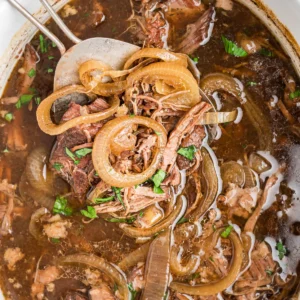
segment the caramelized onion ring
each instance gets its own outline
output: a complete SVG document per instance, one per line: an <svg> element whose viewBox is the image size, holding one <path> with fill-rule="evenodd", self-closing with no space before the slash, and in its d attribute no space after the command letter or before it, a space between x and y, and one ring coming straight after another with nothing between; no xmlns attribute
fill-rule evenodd
<svg viewBox="0 0 300 300"><path fill-rule="evenodd" d="M169 216L164 219L160 222L154 226L149 228L139 228L129 225L125 224L121 224L120 226L123 230L125 234L129 236L134 238L141 237L150 237L157 233L158 233L173 224L179 214L180 214L184 204L184 199L183 201L182 196L179 196L176 203L174 210L169 214Z"/></svg>
<svg viewBox="0 0 300 300"><path fill-rule="evenodd" d="M216 91L223 91L228 93L234 96L242 105L250 121L256 129L258 136L260 147L263 150L272 150L272 135L271 128L264 114L261 110L255 103L251 96L246 89L242 90L237 81L232 77L228 75L220 73L213 73L208 75L201 81L200 86L204 93L210 96ZM244 94L244 97L241 95Z"/></svg>
<svg viewBox="0 0 300 300"><path fill-rule="evenodd" d="M134 53L126 62L124 66L124 69L129 69L135 61L136 61L143 58L153 58L162 60L166 62L173 62L181 65L187 68L188 64L187 60L187 56L183 54L175 53L169 51L164 49L152 48L144 48Z"/></svg>
<svg viewBox="0 0 300 300"><path fill-rule="evenodd" d="M162 125L150 118L139 116L125 116L116 118L108 122L101 128L94 141L92 156L94 167L101 179L108 184L115 187L130 187L144 182L150 178L157 170L163 154L167 139L166 130ZM135 125L142 125L151 129L158 133L156 146L150 167L141 173L133 174L123 174L116 171L112 166L109 160L109 156L111 152L110 146L113 139L122 129Z"/></svg>
<svg viewBox="0 0 300 300"><path fill-rule="evenodd" d="M79 71L79 77L81 82L87 90L92 91L96 94L104 96L111 96L117 94L121 94L125 89L126 85L126 81L109 82L105 83L100 81L95 80L96 74L97 76L99 72L99 79L101 79L100 73L110 71L111 67L105 64L100 61L91 60L84 63L80 66ZM121 71L114 71L117 72L123 72ZM91 74L94 73L94 76Z"/></svg>
<svg viewBox="0 0 300 300"><path fill-rule="evenodd" d="M228 238L231 240L233 248L233 256L230 269L226 277L223 278L218 281L207 284L193 286L186 284L178 282L172 282L169 287L176 291L181 293L185 293L191 295L204 296L208 296L217 294L223 291L232 285L236 280L240 272L242 264L243 258L243 247L239 237L235 232L231 232Z"/></svg>
<svg viewBox="0 0 300 300"><path fill-rule="evenodd" d="M42 101L37 110L37 118L38 124L41 130L46 133L50 135L58 135L75 126L82 124L87 124L94 123L107 118L111 116L116 112L118 107L119 107L120 101L117 96L113 97L110 103L111 107L103 111L82 116L76 117L64 123L58 125L54 123L51 118L51 109L54 102L58 99L72 93L76 92L80 93L89 94L86 88L80 85L71 85L58 90Z"/></svg>
<svg viewBox="0 0 300 300"><path fill-rule="evenodd" d="M172 273L178 276L185 276L194 273L199 265L200 261L199 257L192 255L191 256L185 266L184 267L178 259L178 253L180 250L177 246L173 246L171 250L170 261L170 269Z"/></svg>
<svg viewBox="0 0 300 300"><path fill-rule="evenodd" d="M191 214L191 219L193 220L197 220L207 211L214 201L218 191L218 179L216 171L214 165L214 163L208 151L204 148L201 149L202 158L203 162L202 163L202 173L206 183L206 193L203 200L201 202L198 206Z"/></svg>
<svg viewBox="0 0 300 300"><path fill-rule="evenodd" d="M124 299L128 300L131 299L130 293L128 289L126 280L124 277L116 267L106 261L105 259L92 254L75 254L69 255L58 259L58 264L82 264L99 270L107 275L114 280L115 283L117 284Z"/></svg>
<svg viewBox="0 0 300 300"><path fill-rule="evenodd" d="M145 82L153 85L157 82L162 81L169 86L173 88L173 93L181 91L189 91L188 93L180 94L172 96L162 102L166 106L177 106L183 109L183 110L187 110L195 105L200 102L201 96L200 98L199 88L197 83L191 72L181 65L176 63L162 62L158 62L147 66L132 73L127 77L127 84L125 98L127 103L130 101L131 93L130 95L131 89L129 88L133 87L136 82Z"/></svg>

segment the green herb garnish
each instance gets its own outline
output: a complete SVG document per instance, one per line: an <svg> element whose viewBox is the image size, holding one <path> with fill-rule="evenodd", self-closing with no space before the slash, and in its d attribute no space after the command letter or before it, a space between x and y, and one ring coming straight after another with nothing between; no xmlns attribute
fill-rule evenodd
<svg viewBox="0 0 300 300"><path fill-rule="evenodd" d="M105 198L95 198L94 200L96 204L99 204L113 201L115 197L113 196Z"/></svg>
<svg viewBox="0 0 300 300"><path fill-rule="evenodd" d="M36 76L36 70L32 68L28 73L28 75L31 79L32 78Z"/></svg>
<svg viewBox="0 0 300 300"><path fill-rule="evenodd" d="M53 48L56 48L57 47L56 43L52 41L51 45L52 45Z"/></svg>
<svg viewBox="0 0 300 300"><path fill-rule="evenodd" d="M151 179L152 179L153 182L156 187L159 187L165 178L166 176L166 172L160 169L161 170L159 170L154 174L156 175L153 175Z"/></svg>
<svg viewBox="0 0 300 300"><path fill-rule="evenodd" d="M287 252L286 248L285 247L282 243L283 242L279 242L276 244L276 248L278 251L278 255L280 260L282 260L286 254Z"/></svg>
<svg viewBox="0 0 300 300"><path fill-rule="evenodd" d="M140 217L143 217L144 213L142 210L139 214Z"/></svg>
<svg viewBox="0 0 300 300"><path fill-rule="evenodd" d="M75 151L76 156L79 158L81 158L92 152L92 149L90 148L82 148L82 149Z"/></svg>
<svg viewBox="0 0 300 300"><path fill-rule="evenodd" d="M65 151L67 155L68 156L73 160L76 165L78 165L80 161L76 159L76 157L74 153L66 147L65 150Z"/></svg>
<svg viewBox="0 0 300 300"><path fill-rule="evenodd" d="M268 49L264 48L263 48L258 52L262 55L268 57L274 57L274 56L273 52Z"/></svg>
<svg viewBox="0 0 300 300"><path fill-rule="evenodd" d="M155 131L154 131L157 136L161 136L161 132Z"/></svg>
<svg viewBox="0 0 300 300"><path fill-rule="evenodd" d="M8 122L11 122L13 119L13 114L11 113L7 113L4 115L4 119Z"/></svg>
<svg viewBox="0 0 300 300"><path fill-rule="evenodd" d="M104 219L107 221L113 223L126 223L131 224L137 219L134 217L130 217L128 218L116 218Z"/></svg>
<svg viewBox="0 0 300 300"><path fill-rule="evenodd" d="M257 85L257 83L252 81L248 81L250 82L246 82L248 83L245 85L250 86L252 87Z"/></svg>
<svg viewBox="0 0 300 300"><path fill-rule="evenodd" d="M154 193L159 194L164 194L164 193L163 189L159 186L159 187L154 186L153 189Z"/></svg>
<svg viewBox="0 0 300 300"><path fill-rule="evenodd" d="M39 105L41 102L41 98L39 97L35 97L35 101L36 105Z"/></svg>
<svg viewBox="0 0 300 300"><path fill-rule="evenodd" d="M49 61L50 60L52 60L56 57L52 56L48 56Z"/></svg>
<svg viewBox="0 0 300 300"><path fill-rule="evenodd" d="M112 189L116 196L118 200L122 205L125 211L125 208L126 210L125 205L122 198L121 193L122 188L112 187Z"/></svg>
<svg viewBox="0 0 300 300"><path fill-rule="evenodd" d="M57 238L51 238L51 240L50 238L51 242L55 244L59 244L60 242L61 241Z"/></svg>
<svg viewBox="0 0 300 300"><path fill-rule="evenodd" d="M73 212L73 210L68 204L68 200L65 198L61 196L57 196L55 201L53 209L53 213L58 214L64 215L67 216L71 216Z"/></svg>
<svg viewBox="0 0 300 300"><path fill-rule="evenodd" d="M213 257L209 257L209 258L213 263L214 261Z"/></svg>
<svg viewBox="0 0 300 300"><path fill-rule="evenodd" d="M222 39L225 49L225 50L227 53L236 57L246 57L248 54L244 49L239 47L233 42L229 40L224 36L222 34Z"/></svg>
<svg viewBox="0 0 300 300"><path fill-rule="evenodd" d="M48 51L48 47L47 42L44 37L44 36L40 34L39 36L40 44L40 48L42 53L46 53Z"/></svg>
<svg viewBox="0 0 300 300"><path fill-rule="evenodd" d="M34 95L24 95L20 96L20 97L18 101L15 105L17 109L19 109L24 105L28 104L32 99Z"/></svg>
<svg viewBox="0 0 300 300"><path fill-rule="evenodd" d="M57 162L55 162L52 167L56 170L58 171L62 171L61 170L63 167L63 165Z"/></svg>
<svg viewBox="0 0 300 300"><path fill-rule="evenodd" d="M289 99L294 99L300 97L300 90L296 90L295 92L290 93L289 97L291 98Z"/></svg>
<svg viewBox="0 0 300 300"><path fill-rule="evenodd" d="M135 300L135 299L137 295L137 291L135 290L134 289L132 283L129 283L128 286L128 288L131 294L131 300Z"/></svg>
<svg viewBox="0 0 300 300"><path fill-rule="evenodd" d="M92 206L87 206L87 210L80 210L81 214L86 217L92 219L98 218L95 208Z"/></svg>
<svg viewBox="0 0 300 300"><path fill-rule="evenodd" d="M273 275L273 271L269 270L265 270L266 274L269 274L267 275L272 276Z"/></svg>
<svg viewBox="0 0 300 300"><path fill-rule="evenodd" d="M233 227L234 226L230 225L228 226L227 226L225 230L221 233L221 235L223 238L227 238L231 232L233 228Z"/></svg>
<svg viewBox="0 0 300 300"><path fill-rule="evenodd" d="M3 153L9 153L10 152L6 147L3 151Z"/></svg>
<svg viewBox="0 0 300 300"><path fill-rule="evenodd" d="M53 68L48 68L47 71L47 73L53 73L54 72Z"/></svg>
<svg viewBox="0 0 300 300"><path fill-rule="evenodd" d="M176 223L178 224L182 224L187 222L190 220L187 218L183 217Z"/></svg>
<svg viewBox="0 0 300 300"><path fill-rule="evenodd" d="M177 153L183 156L189 160L192 161L194 158L197 151L197 148L193 145L192 145L188 147L183 147L178 150Z"/></svg>
<svg viewBox="0 0 300 300"><path fill-rule="evenodd" d="M200 277L200 274L198 272L191 275L191 280L192 280L196 279Z"/></svg>

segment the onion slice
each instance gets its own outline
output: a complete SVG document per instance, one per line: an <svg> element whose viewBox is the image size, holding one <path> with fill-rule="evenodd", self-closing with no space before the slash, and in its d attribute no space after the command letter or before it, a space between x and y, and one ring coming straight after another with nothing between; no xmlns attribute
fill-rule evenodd
<svg viewBox="0 0 300 300"><path fill-rule="evenodd" d="M58 125L54 123L51 118L51 109L54 102L58 99L65 96L75 92L87 94L89 93L87 89L80 85L71 85L63 88L55 92L48 97L42 101L37 110L37 118L38 124L41 130L46 133L50 135L58 135L62 133L75 126L82 124L89 124L98 122L107 118L113 115L117 110L119 106L120 102L119 97L115 96L111 99L110 108L99 112L77 117L70 120L64 123Z"/></svg>
<svg viewBox="0 0 300 300"><path fill-rule="evenodd" d="M150 178L155 173L159 166L163 154L167 139L166 130L162 125L150 118L139 116L123 116L107 122L101 129L97 135L94 141L92 156L94 167L101 179L108 184L115 187L130 187L144 182ZM150 166L144 171L140 173L130 174L123 174L116 171L112 166L109 160L109 156L111 152L111 142L114 138L122 129L127 128L134 125L141 125L149 128L158 133L156 145Z"/></svg>
<svg viewBox="0 0 300 300"><path fill-rule="evenodd" d="M174 209L169 215L169 216L164 219L160 222L154 226L149 228L139 228L129 225L125 224L121 224L120 226L123 230L125 234L131 237L137 238L138 237L150 237L160 232L168 227L173 224L176 219L181 212L182 209L184 204L184 200L181 198L184 196L178 196L176 204Z"/></svg>
<svg viewBox="0 0 300 300"><path fill-rule="evenodd" d="M57 260L58 264L82 264L89 267L95 268L103 272L107 275L117 284L123 299L130 300L131 298L130 293L128 289L126 280L119 270L114 266L106 261L105 259L92 254L72 254L74 255L69 255L65 257L60 258Z"/></svg>
<svg viewBox="0 0 300 300"><path fill-rule="evenodd" d="M215 124L226 123L231 122L235 120L237 116L237 110L233 110L235 111L227 112L209 112L205 113L200 121L200 124L203 125L210 125Z"/></svg>
<svg viewBox="0 0 300 300"><path fill-rule="evenodd" d="M191 214L191 218L194 220L198 220L209 208L211 206L217 195L218 189L218 179L216 171L214 165L213 161L208 151L204 148L201 149L202 158L203 162L202 163L202 173L206 183L206 193L203 200L202 200L200 204Z"/></svg>
<svg viewBox="0 0 300 300"><path fill-rule="evenodd" d="M239 237L235 232L231 232L228 238L231 240L233 248L233 255L230 269L226 277L223 278L218 281L207 284L193 286L186 284L178 282L173 282L170 284L170 288L176 291L181 293L185 293L189 295L206 296L214 295L219 293L223 291L232 285L236 280L240 272L243 260L243 247Z"/></svg>
<svg viewBox="0 0 300 300"><path fill-rule="evenodd" d="M172 52L164 49L150 48L145 48L138 51L131 56L126 62L124 66L125 70L130 68L133 64L134 62L144 58L152 58L159 59L166 62L173 62L181 65L185 67L187 67L188 66L187 57L186 55Z"/></svg>
<svg viewBox="0 0 300 300"><path fill-rule="evenodd" d="M163 105L166 107L175 107L181 110L188 110L195 105L200 102L201 99L199 89L197 82L189 70L181 65L173 62L158 62L147 66L132 73L127 77L127 84L125 96L126 103L131 101L131 88L138 82L142 82L154 85L163 82L164 86L168 86L170 90L169 91L170 97L163 101ZM188 91L185 93L179 93L177 92Z"/></svg>
<svg viewBox="0 0 300 300"><path fill-rule="evenodd" d="M170 253L171 231L171 226L166 231L158 236L151 244L148 255L145 270L145 287L141 299L146 300L152 299L153 300L164 299L165 294L168 286L169 280L169 269Z"/></svg>

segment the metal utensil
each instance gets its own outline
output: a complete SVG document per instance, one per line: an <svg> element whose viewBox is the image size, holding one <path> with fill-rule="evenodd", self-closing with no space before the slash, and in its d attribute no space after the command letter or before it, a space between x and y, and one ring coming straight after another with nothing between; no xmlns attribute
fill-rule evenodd
<svg viewBox="0 0 300 300"><path fill-rule="evenodd" d="M84 62L90 60L99 60L109 65L114 69L121 69L128 58L135 52L141 48L138 46L114 39L97 37L82 41L72 33L52 7L47 0L39 0L59 27L70 40L76 44L67 51L63 43L21 5L15 0L6 0L9 2L45 35L56 44L62 56L57 65L54 80L54 90L58 89L71 84L79 84L78 67Z"/></svg>

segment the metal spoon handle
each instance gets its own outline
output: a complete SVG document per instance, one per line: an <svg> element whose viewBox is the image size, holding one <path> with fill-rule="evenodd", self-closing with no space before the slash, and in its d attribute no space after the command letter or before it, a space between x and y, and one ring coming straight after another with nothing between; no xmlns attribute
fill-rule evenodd
<svg viewBox="0 0 300 300"><path fill-rule="evenodd" d="M52 7L47 0L39 0L46 9L51 16L55 22L64 33L70 40L76 44L80 43L82 40L75 36L65 24L57 13Z"/></svg>
<svg viewBox="0 0 300 300"><path fill-rule="evenodd" d="M35 18L21 5L15 0L8 0L20 13L24 15L25 19L26 18L51 40L53 42L56 44L62 56L66 51L66 49L63 43L52 33L42 24Z"/></svg>

